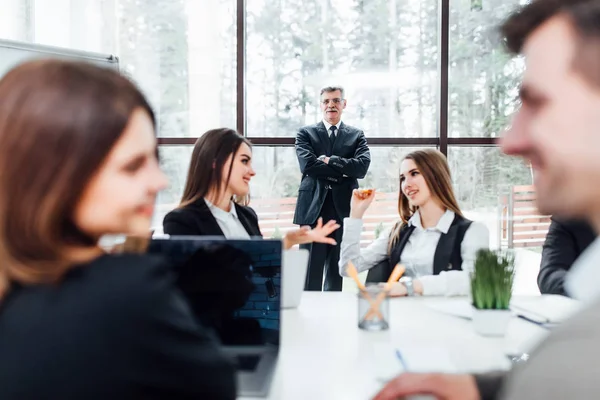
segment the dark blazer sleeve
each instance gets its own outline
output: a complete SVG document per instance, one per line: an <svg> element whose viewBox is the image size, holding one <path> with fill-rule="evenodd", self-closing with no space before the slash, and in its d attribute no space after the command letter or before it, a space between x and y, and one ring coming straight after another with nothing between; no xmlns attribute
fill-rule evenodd
<svg viewBox="0 0 600 400"><path fill-rule="evenodd" d="M163 233L171 235L198 235L199 233L198 228L195 226L194 219L186 216L185 210L181 209L177 209L170 212L164 217L163 222Z"/></svg>
<svg viewBox="0 0 600 400"><path fill-rule="evenodd" d="M306 128L301 128L297 135L295 144L297 157L299 162L301 173L317 178L325 178L330 181L338 183L342 180L343 174L337 171L328 165L321 161L315 153L310 141L309 134Z"/></svg>
<svg viewBox="0 0 600 400"><path fill-rule="evenodd" d="M561 223L553 218L545 241L543 247L540 269L537 280L539 289L542 294L558 294L565 295L564 282L566 273L579 255L577 249L576 240L572 233Z"/></svg>
<svg viewBox="0 0 600 400"><path fill-rule="evenodd" d="M358 137L356 150L353 158L345 158L333 155L330 158L328 165L337 171L349 177L357 179L362 179L366 175L371 162L370 153L364 133L361 130Z"/></svg>
<svg viewBox="0 0 600 400"><path fill-rule="evenodd" d="M172 398L185 398L236 399L236 386L235 369L231 360L223 354L214 337L197 323L188 304L175 286L175 276L167 265L162 263L158 267L148 268L145 276L138 285L139 289L131 296L129 304L129 331L140 361L133 378L138 380L138 386L145 388L153 395L160 393Z"/></svg>

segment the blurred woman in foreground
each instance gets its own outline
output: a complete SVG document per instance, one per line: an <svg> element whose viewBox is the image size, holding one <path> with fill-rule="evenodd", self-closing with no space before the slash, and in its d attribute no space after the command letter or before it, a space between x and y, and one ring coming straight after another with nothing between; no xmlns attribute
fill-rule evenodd
<svg viewBox="0 0 600 400"><path fill-rule="evenodd" d="M46 60L26 63L10 71L0 82L0 399L68 398L95 399L126 398L195 398L234 399L236 394L234 369L212 338L199 327L175 285L170 268L162 259L143 255L106 255L98 245L100 237L106 234L148 235L156 194L168 184L158 165L154 115L146 100L131 82L113 71L82 63Z"/></svg>

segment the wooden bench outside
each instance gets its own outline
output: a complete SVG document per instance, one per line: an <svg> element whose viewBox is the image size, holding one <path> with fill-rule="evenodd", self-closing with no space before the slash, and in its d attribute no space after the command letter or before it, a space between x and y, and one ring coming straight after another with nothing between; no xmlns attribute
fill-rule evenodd
<svg viewBox="0 0 600 400"><path fill-rule="evenodd" d="M543 245L550 225L550 216L540 214L535 205L536 193L533 185L525 185L523 186L513 186L509 194L500 198L499 233L499 247L505 246L509 248L520 248L539 247Z"/></svg>
<svg viewBox="0 0 600 400"><path fill-rule="evenodd" d="M282 237L288 230L297 228L299 226L292 224L296 201L295 197L275 199L271 198L257 199L252 199L249 205L257 212L259 219L259 223L263 236L267 238L276 237ZM398 193L377 193L374 201L367 211L363 219L363 231L361 235L361 246L365 247L373 241L380 232L391 226L397 221L399 217L397 209L397 199Z"/></svg>

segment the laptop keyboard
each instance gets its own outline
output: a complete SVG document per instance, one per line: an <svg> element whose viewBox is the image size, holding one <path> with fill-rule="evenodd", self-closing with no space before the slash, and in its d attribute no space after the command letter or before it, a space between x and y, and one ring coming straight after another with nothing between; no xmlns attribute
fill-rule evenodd
<svg viewBox="0 0 600 400"><path fill-rule="evenodd" d="M243 371L254 371L257 367L260 360L261 355L236 355L237 365L237 369Z"/></svg>

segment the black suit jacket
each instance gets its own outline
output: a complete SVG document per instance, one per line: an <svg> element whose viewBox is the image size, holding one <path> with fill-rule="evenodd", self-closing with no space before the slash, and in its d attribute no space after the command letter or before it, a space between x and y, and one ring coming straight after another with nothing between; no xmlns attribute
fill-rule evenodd
<svg viewBox="0 0 600 400"><path fill-rule="evenodd" d="M164 218L163 223L163 230L165 234L175 235L214 236L225 236L203 198L202 198L193 203L169 212ZM238 218L250 236L262 236L259 226L257 214L252 208L235 204L235 206Z"/></svg>
<svg viewBox="0 0 600 400"><path fill-rule="evenodd" d="M2 301L0 312L0 399L195 399L199 398L222 399L236 399L236 383L234 366L218 347L216 340L196 323L188 305L176 287L172 268L160 258L140 255L107 255L72 270L57 285L14 286Z"/></svg>
<svg viewBox="0 0 600 400"><path fill-rule="evenodd" d="M541 263L538 279L538 286L542 294L558 294L567 295L563 287L566 274L574 262L579 256L596 238L596 234L590 225L583 221L557 219L553 217L543 248Z"/></svg>
<svg viewBox="0 0 600 400"><path fill-rule="evenodd" d="M364 178L370 165L370 153L365 136L362 130L341 123L328 164L318 160L319 156L327 154L329 143L329 135L322 121L317 124L301 128L296 137L296 152L302 174L302 179L299 189L293 224L304 225L312 225L317 221L328 190L325 185L331 185L333 199L338 216L343 219L350 214L350 202L353 189L358 188L358 179Z"/></svg>

